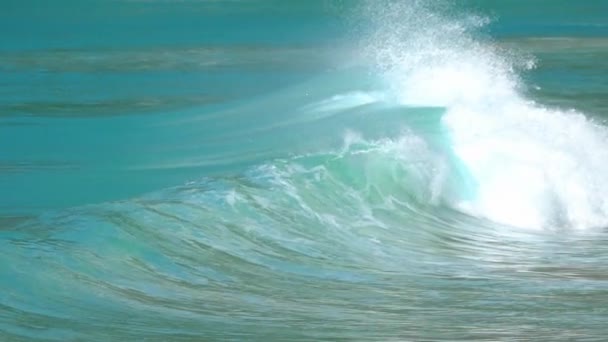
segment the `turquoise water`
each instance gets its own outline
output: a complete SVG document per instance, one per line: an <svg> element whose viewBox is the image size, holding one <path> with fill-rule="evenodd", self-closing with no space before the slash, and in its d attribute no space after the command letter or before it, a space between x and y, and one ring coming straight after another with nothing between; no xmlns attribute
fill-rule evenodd
<svg viewBox="0 0 608 342"><path fill-rule="evenodd" d="M522 340L604 340L608 315L608 148L608 1L458 1L271 1L64 0L4 2L0 22L0 341L197 341L220 340L299 341Z"/></svg>

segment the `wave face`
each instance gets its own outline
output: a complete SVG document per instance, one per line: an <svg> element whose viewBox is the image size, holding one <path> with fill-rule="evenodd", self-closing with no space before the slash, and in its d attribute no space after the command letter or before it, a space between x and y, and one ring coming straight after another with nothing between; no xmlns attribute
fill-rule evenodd
<svg viewBox="0 0 608 342"><path fill-rule="evenodd" d="M608 192L608 130L603 123L608 89L600 61L608 56L608 22L596 15L604 5L597 2L584 9L565 1L539 23L527 17L536 7L468 2L458 7L448 2L407 1L313 2L303 6L271 1L182 2L172 7L162 1L116 3L117 9L100 6L101 15L121 10L116 26L150 28L162 12L175 31L141 36L130 30L114 49L87 45L86 30L74 33L75 43L44 35L38 50L28 51L16 41L0 53L0 67L17 80L13 88L45 84L34 76L42 70L58 80L56 86L71 95L68 85L80 85L83 94L75 98L42 90L0 103L6 114L0 117L0 143L17 147L0 153L0 184L10 196L0 202L0 338L6 341L36 341L365 340L602 340L606 330ZM204 16L209 35L181 36L198 25ZM236 23L257 25L259 32L245 32ZM98 31L99 17L91 17L91 35ZM265 22L263 12L281 18ZM154 87L141 87L151 81L165 80ZM61 51L43 45L66 45ZM285 37L275 37L280 27Z"/></svg>

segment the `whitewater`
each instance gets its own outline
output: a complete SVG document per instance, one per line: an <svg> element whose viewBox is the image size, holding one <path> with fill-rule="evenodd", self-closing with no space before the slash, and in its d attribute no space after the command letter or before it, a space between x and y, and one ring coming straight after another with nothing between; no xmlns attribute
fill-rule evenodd
<svg viewBox="0 0 608 342"><path fill-rule="evenodd" d="M491 30L501 17L473 1L461 6L447 1L362 1L347 5L335 0L308 5L280 5L272 1L232 2L225 7L209 2L183 2L163 16L207 15L212 33L233 15L245 23L264 11L287 16L294 39L302 35L300 21L317 27L326 15L346 32L335 41L300 46L274 45L251 35L197 47L190 43L168 48L109 49L101 47L0 51L0 71L17 76L38 69L81 87L83 102L57 104L43 91L28 104L1 103L0 142L9 149L0 153L0 191L6 194L0 204L0 338L4 341L128 341L274 340L278 341L559 340L600 341L605 336L608 313L608 230L608 129L601 116L608 114L599 95L595 106L581 94L606 92L605 79L584 78L572 102L558 94L568 79L541 78L544 63L565 63L565 53L575 64L608 55L608 44L597 27L608 27L606 22L585 23L575 37L542 37L542 29L504 38ZM144 100L124 101L111 88L112 76L120 80L118 90L136 93L138 76L145 82L161 77ZM278 20L258 29L272 40L275 25L288 25ZM152 8L168 10L164 1L150 1ZM125 2L123 10L140 9L138 2ZM315 34L328 36L335 27L328 25ZM597 1L595 12L606 6Z"/></svg>

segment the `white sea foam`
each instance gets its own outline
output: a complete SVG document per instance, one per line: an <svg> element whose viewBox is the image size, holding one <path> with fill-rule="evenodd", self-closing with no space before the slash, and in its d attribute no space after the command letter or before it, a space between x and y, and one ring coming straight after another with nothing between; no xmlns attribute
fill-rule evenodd
<svg viewBox="0 0 608 342"><path fill-rule="evenodd" d="M486 23L486 19L474 16L459 17L444 9L429 8L419 1L395 2L381 8L370 2L365 10L373 17L374 30L367 42L367 54L380 69L394 97L403 104L446 107L446 112L442 120L454 155L473 181L470 189L471 196L445 198L449 205L466 213L510 225L531 228L563 227L582 228L608 225L608 148L608 131L582 114L573 110L551 109L524 98L518 73L523 69L533 67L533 61L513 58L496 47L491 42L476 38L475 30Z"/></svg>

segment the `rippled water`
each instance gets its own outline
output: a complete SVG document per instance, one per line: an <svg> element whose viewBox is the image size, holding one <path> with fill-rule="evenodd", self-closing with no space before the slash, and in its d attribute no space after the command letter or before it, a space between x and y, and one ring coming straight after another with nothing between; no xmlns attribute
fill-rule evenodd
<svg viewBox="0 0 608 342"><path fill-rule="evenodd" d="M287 3L279 1L118 1L10 3L1 15L0 84L0 168L0 338L4 341L374 340L379 341L440 340L604 340L608 316L608 198L608 129L605 125L608 105L608 24L605 1L516 1L484 2L380 1Z"/></svg>

